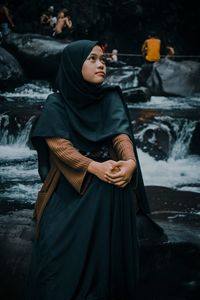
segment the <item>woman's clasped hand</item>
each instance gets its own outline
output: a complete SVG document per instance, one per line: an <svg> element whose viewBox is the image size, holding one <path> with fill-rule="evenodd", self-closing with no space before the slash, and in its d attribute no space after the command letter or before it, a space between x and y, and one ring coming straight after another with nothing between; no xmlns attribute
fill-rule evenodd
<svg viewBox="0 0 200 300"><path fill-rule="evenodd" d="M125 161L121 160L119 161L109 160L104 162L100 162L92 161L88 167L88 171L96 176L103 181L114 185L120 187L124 187L129 183L136 168L136 162L132 159Z"/></svg>

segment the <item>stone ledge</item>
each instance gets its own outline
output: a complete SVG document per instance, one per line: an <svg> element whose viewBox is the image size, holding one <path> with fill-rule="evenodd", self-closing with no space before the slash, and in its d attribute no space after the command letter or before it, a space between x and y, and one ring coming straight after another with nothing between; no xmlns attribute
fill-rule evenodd
<svg viewBox="0 0 200 300"><path fill-rule="evenodd" d="M168 242L159 243L149 242L142 243L141 248L141 276L138 300L200 300L200 234L199 230L200 216L191 212L178 210L170 211L170 206L161 211L160 202L160 196L164 200L169 198L175 208L175 202L177 202L177 207L184 209L179 204L187 203L188 198L188 208L191 203L193 209L198 199L198 195L191 193L182 193L159 187L148 187L147 191L154 209L152 215L153 219L163 228L168 236ZM26 209L27 204L15 205L14 202L0 205L1 210L0 221L0 279L1 285L0 292L3 300L25 300L24 295L30 260L32 240L34 233L32 215L33 211L31 205ZM186 197L179 197L184 195Z"/></svg>

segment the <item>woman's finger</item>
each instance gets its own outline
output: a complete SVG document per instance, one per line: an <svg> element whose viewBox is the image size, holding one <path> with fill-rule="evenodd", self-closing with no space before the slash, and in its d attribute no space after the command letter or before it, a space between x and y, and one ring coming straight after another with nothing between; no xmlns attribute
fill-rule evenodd
<svg viewBox="0 0 200 300"><path fill-rule="evenodd" d="M104 178L109 181L114 182L116 182L120 180L124 180L124 176L118 176L114 178L106 175L105 174Z"/></svg>
<svg viewBox="0 0 200 300"><path fill-rule="evenodd" d="M125 181L121 181L117 183L114 183L115 186L119 187L123 187L127 185L129 183Z"/></svg>
<svg viewBox="0 0 200 300"><path fill-rule="evenodd" d="M105 173L105 177L106 176L111 179L119 178L120 177L124 176L124 173L121 171L115 173L106 171Z"/></svg>
<svg viewBox="0 0 200 300"><path fill-rule="evenodd" d="M120 178L112 179L108 178L107 180L113 184L118 183L123 181L127 181L126 178L122 177L118 177Z"/></svg>

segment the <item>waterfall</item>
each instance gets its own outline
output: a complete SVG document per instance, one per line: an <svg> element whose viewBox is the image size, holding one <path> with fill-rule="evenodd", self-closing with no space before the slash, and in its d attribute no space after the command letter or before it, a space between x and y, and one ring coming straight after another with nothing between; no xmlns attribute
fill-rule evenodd
<svg viewBox="0 0 200 300"><path fill-rule="evenodd" d="M140 124L135 135L135 136L143 147L142 148L143 150L151 148L151 144L154 148L154 155L156 147L159 151L161 148L163 152L167 154L167 159L172 158L175 160L182 159L188 156L189 154L190 143L195 129L197 124L197 121L179 118L178 119L174 119L168 116L157 116L152 120Z"/></svg>
<svg viewBox="0 0 200 300"><path fill-rule="evenodd" d="M0 129L1 127L0 136L0 144L3 145L14 145L22 147L26 146L33 121L35 118L35 116L32 116L22 127L21 123L17 121L16 117L12 118L7 114L5 113L0 115Z"/></svg>
<svg viewBox="0 0 200 300"><path fill-rule="evenodd" d="M140 67L134 67L134 71L133 69L134 73L133 86L134 87L138 87L139 86L138 75L141 69Z"/></svg>
<svg viewBox="0 0 200 300"><path fill-rule="evenodd" d="M180 159L184 158L188 155L189 151L189 148L193 133L195 129L197 122L197 121L179 119L174 122L173 125L173 129L175 133L176 137L175 141L172 146L171 149L170 157L176 159Z"/></svg>
<svg viewBox="0 0 200 300"><path fill-rule="evenodd" d="M0 158L1 156L0 165L0 176L1 180L0 191L0 201L14 201L34 203L38 191L41 185L37 170L37 158L36 151L29 149L27 144L29 137L30 132L35 116L31 116L27 121L23 118L18 118L5 112L5 113L0 115Z"/></svg>
<svg viewBox="0 0 200 300"><path fill-rule="evenodd" d="M199 134L195 134L199 120L200 97L187 98L169 97L151 97L151 101L145 102L135 103L128 106L130 110L133 123L134 131L145 185L165 186L181 190L192 191L200 193L200 154L195 151L196 155L190 153L190 149L198 142ZM51 91L48 83L40 82L31 82L18 88L13 92L0 94L3 98L0 116L0 176L1 180L0 193L0 200L34 202L36 197L37 192L41 184L37 169L37 154L34 149L30 149L28 143L30 131L36 115L43 106L46 98ZM123 89L135 88L137 85L137 76L138 70L135 68L121 68L112 75L113 84L120 82Z"/></svg>
<svg viewBox="0 0 200 300"><path fill-rule="evenodd" d="M169 116L157 116L152 120L145 119L139 126L135 123L132 124L136 129L137 132L135 136L140 147L138 150L138 154L140 159L145 185L152 185L172 187L179 190L186 191L191 191L200 193L200 161L198 153L195 155L190 153L191 140L197 125L198 121L194 120L179 118L173 118Z"/></svg>

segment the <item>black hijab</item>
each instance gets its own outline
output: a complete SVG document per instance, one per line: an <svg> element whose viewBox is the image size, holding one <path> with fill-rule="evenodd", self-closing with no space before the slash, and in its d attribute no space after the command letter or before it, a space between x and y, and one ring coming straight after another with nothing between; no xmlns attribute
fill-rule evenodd
<svg viewBox="0 0 200 300"><path fill-rule="evenodd" d="M60 65L56 80L56 87L60 92L67 106L68 106L77 113L79 109L81 109L90 105L95 102L95 103L102 98L102 93L104 89L102 85L97 85L91 84L87 82L83 79L82 72L82 67L84 62L93 48L98 45L97 41L84 40L80 40L72 43L64 49L62 53Z"/></svg>
<svg viewBox="0 0 200 300"><path fill-rule="evenodd" d="M43 180L46 175L41 175L43 173L47 173L48 167L48 149L45 140L48 137L57 137L69 139L77 149L88 152L97 149L101 143L109 140L116 135L123 133L127 134L133 141L136 158L138 159L132 129L131 123L127 107L122 96L121 90L118 86L113 87L97 84L90 84L83 79L82 72L82 67L84 62L94 47L99 44L97 41L84 40L80 40L71 43L63 49L58 74L56 80L56 86L57 92L50 95L47 99L43 110L31 134L31 141L38 152L39 172L41 176ZM138 162L137 183L136 192L140 197L144 198L144 207L147 212L149 210L146 198L143 181L140 169L139 160ZM42 169L47 171L42 173Z"/></svg>
<svg viewBox="0 0 200 300"><path fill-rule="evenodd" d="M85 81L82 75L82 67L84 62L94 47L99 42L87 40L81 40L72 43L65 47L62 53L60 65L55 85L58 92L50 95L46 101L45 106L38 122L34 136L53 137L59 137L69 139L73 143L75 147L82 151L93 151L104 141L120 133L125 133L131 136L131 132L121 96L120 87L112 87L99 84L92 84Z"/></svg>

